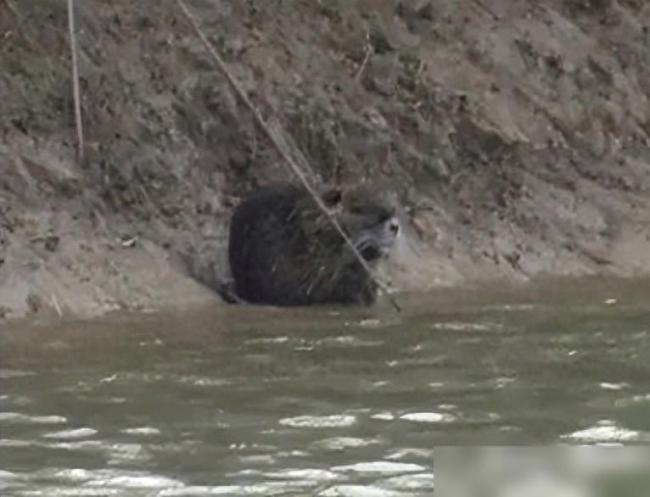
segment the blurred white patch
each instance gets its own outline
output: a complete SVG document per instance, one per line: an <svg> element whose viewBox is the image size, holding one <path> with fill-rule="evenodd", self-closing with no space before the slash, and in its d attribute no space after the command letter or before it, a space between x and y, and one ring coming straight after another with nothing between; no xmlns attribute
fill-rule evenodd
<svg viewBox="0 0 650 497"><path fill-rule="evenodd" d="M630 386L626 383L613 383L603 382L599 385L602 389L606 390L619 391L624 389Z"/></svg>
<svg viewBox="0 0 650 497"><path fill-rule="evenodd" d="M415 464L381 461L375 461L334 467L330 469L335 472L349 472L366 474L371 473L379 473L389 475L412 473L419 473L427 470L425 467Z"/></svg>
<svg viewBox="0 0 650 497"><path fill-rule="evenodd" d="M391 421L395 419L395 415L389 412L380 412L382 413L378 413L371 416L371 419L373 419L385 421Z"/></svg>
<svg viewBox="0 0 650 497"><path fill-rule="evenodd" d="M90 428L85 427L83 428L74 429L48 433L43 435L44 438L61 439L73 439L86 438L97 434L97 430Z"/></svg>
<svg viewBox="0 0 650 497"><path fill-rule="evenodd" d="M629 478L628 485L636 485L643 493L632 493L628 495L646 495L650 465L650 452L648 448L629 448L625 447L609 448L594 446L557 446L551 447L446 447L434 449L434 466L436 485L436 494L445 497L593 497L606 495L599 492L611 482L621 483L622 479ZM647 476L641 483L636 478L643 475Z"/></svg>
<svg viewBox="0 0 650 497"><path fill-rule="evenodd" d="M299 428L331 428L352 426L357 422L356 417L351 415L333 415L329 416L301 416L289 418L284 418L279 421L280 425Z"/></svg>
<svg viewBox="0 0 650 497"><path fill-rule="evenodd" d="M142 427L138 427L130 428L122 430L122 433L133 435L147 436L160 435L161 433L159 429L152 427L144 426Z"/></svg>
<svg viewBox="0 0 650 497"><path fill-rule="evenodd" d="M484 332L502 329L504 325L497 323L493 323L487 322L483 323L467 322L440 322L431 324L431 328L435 330L458 331L458 332L465 331Z"/></svg>
<svg viewBox="0 0 650 497"><path fill-rule="evenodd" d="M413 422L424 423L451 423L456 419L453 415L444 413L428 412L417 412L415 413L408 413L401 416L400 415L400 419Z"/></svg>
<svg viewBox="0 0 650 497"><path fill-rule="evenodd" d="M0 379L5 379L18 378L35 375L36 373L29 371L20 370L12 369L0 369Z"/></svg>
<svg viewBox="0 0 650 497"><path fill-rule="evenodd" d="M569 434L561 436L565 439L589 443L606 442L625 442L638 441L640 437L640 433L636 431L626 429L618 426L615 423L605 420L600 422L595 426Z"/></svg>
<svg viewBox="0 0 650 497"><path fill-rule="evenodd" d="M404 494L388 490L385 490L371 486L351 485L341 485L329 488L315 495L322 497L404 497Z"/></svg>
<svg viewBox="0 0 650 497"><path fill-rule="evenodd" d="M369 439L349 437L333 437L327 439L319 440L312 443L311 447L322 450L337 451L342 451L355 448L364 447L381 443L376 439Z"/></svg>
<svg viewBox="0 0 650 497"><path fill-rule="evenodd" d="M12 412L0 412L0 423L4 422L11 423L38 424L59 424L66 423L67 419L61 416L51 415L40 416L38 415L30 415Z"/></svg>

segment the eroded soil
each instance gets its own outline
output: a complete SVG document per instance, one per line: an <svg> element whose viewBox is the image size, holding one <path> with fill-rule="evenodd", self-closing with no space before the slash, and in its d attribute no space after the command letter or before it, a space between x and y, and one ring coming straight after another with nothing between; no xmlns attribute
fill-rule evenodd
<svg viewBox="0 0 650 497"><path fill-rule="evenodd" d="M262 113L290 137L322 182L370 181L398 200L406 231L389 269L396 286L411 291L494 278L523 282L537 275L647 274L650 267L648 187L650 183L649 125L650 63L650 4L636 0L492 0L304 0L197 0L189 3L202 26ZM85 0L77 2L83 111L87 143L83 162L76 161L66 9L64 0L0 0L0 317L75 315L93 316L115 309L145 309L219 301L210 288L229 277L225 250L229 214L239 198L256 185L288 177L286 166L220 74L174 1Z"/></svg>

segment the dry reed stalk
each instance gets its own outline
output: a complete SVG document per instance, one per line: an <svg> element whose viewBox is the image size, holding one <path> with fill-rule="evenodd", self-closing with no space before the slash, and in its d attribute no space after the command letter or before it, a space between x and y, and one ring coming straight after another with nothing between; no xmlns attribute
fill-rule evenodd
<svg viewBox="0 0 650 497"><path fill-rule="evenodd" d="M244 90L239 82L231 72L223 59L204 33L195 17L191 13L184 0L176 0L179 7L192 26L195 32L216 64L217 68L223 73L238 96L253 115L257 124L267 136L305 188L313 198L317 205L326 216L350 248L361 265L371 278L386 295L395 309L401 313L401 308L391 293L390 284L383 281L367 263L335 217L333 213L327 207L315 189L310 183L306 175L286 150L286 141L278 137L277 130L270 126Z"/></svg>
<svg viewBox="0 0 650 497"><path fill-rule="evenodd" d="M373 48L370 39L370 33L371 32L367 31L366 36L366 49L364 58L354 78L356 81L360 81L363 74L373 52Z"/></svg>
<svg viewBox="0 0 650 497"><path fill-rule="evenodd" d="M74 0L68 0L68 15L69 33L72 67L73 99L74 103L75 121L77 140L77 158L79 161L83 160L84 152L84 139L82 115L78 65L77 46L77 41L75 29Z"/></svg>
<svg viewBox="0 0 650 497"><path fill-rule="evenodd" d="M58 300L55 294L52 294L52 298L51 299L52 305L60 318L62 318L63 317L63 313L61 308L58 302Z"/></svg>

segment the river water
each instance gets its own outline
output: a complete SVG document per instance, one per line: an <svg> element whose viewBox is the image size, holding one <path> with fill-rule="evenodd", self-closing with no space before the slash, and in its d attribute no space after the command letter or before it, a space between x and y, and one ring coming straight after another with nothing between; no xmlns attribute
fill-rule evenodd
<svg viewBox="0 0 650 497"><path fill-rule="evenodd" d="M524 291L453 291L400 299L405 310L398 314L385 304L372 309L320 308L290 310L244 307L134 317L118 316L99 322L4 329L0 334L0 495L4 496L295 496L431 496L433 489L432 462L434 447L444 445L567 443L650 443L650 306L648 285L586 285L555 284Z"/></svg>

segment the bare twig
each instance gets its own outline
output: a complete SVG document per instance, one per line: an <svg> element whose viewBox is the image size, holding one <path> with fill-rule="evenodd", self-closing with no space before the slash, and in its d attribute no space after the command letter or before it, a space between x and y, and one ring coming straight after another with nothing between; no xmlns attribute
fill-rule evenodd
<svg viewBox="0 0 650 497"><path fill-rule="evenodd" d="M316 203L348 245L359 262L364 269L381 290L385 293L396 310L400 312L401 308L390 292L390 284L383 281L367 263L331 211L327 207L302 170L288 152L286 146L286 141L278 137L277 129L270 126L231 72L225 62L204 33L195 17L191 13L184 0L176 0L177 3L215 63L217 68L223 73L238 96L252 114L261 130L266 134L291 170L295 174Z"/></svg>
<svg viewBox="0 0 650 497"><path fill-rule="evenodd" d="M58 302L58 300L55 294L52 294L51 299L52 305L60 318L64 317L63 316L63 313L61 308Z"/></svg>
<svg viewBox="0 0 650 497"><path fill-rule="evenodd" d="M11 0L4 0L4 2L8 8L17 19L20 19L21 16L19 14L17 9Z"/></svg>
<svg viewBox="0 0 650 497"><path fill-rule="evenodd" d="M493 10L481 0L474 0L474 3L481 9L489 15L496 21L500 20L500 16Z"/></svg>
<svg viewBox="0 0 650 497"><path fill-rule="evenodd" d="M370 40L370 35L369 30L366 34L366 52L364 58L355 76L355 80L358 81L360 80L366 67L373 52L373 48L372 44Z"/></svg>
<svg viewBox="0 0 650 497"><path fill-rule="evenodd" d="M75 119L77 138L77 159L82 161L84 153L84 140L82 116L80 91L79 78L76 35L75 28L74 5L74 0L68 0L68 11L69 31L70 45L72 64L72 74L73 92Z"/></svg>

